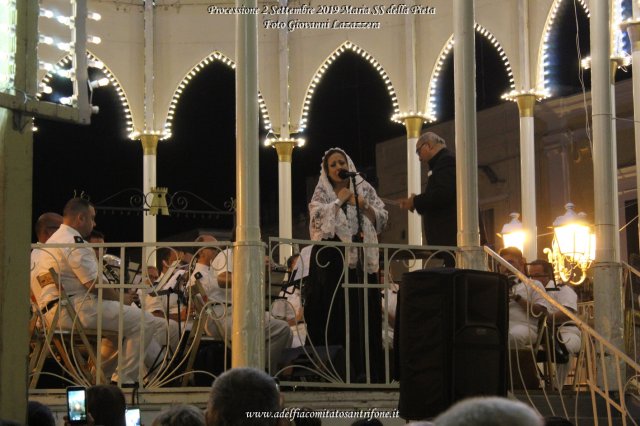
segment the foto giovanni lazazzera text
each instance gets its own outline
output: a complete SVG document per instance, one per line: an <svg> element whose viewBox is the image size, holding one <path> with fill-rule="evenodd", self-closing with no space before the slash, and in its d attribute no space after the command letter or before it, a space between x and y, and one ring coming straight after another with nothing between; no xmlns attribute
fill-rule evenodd
<svg viewBox="0 0 640 426"><path fill-rule="evenodd" d="M296 19L285 21L280 21L265 19L262 26L266 29L286 29L290 32L298 30L331 29L381 29L381 23L377 21L345 21L333 19L329 19L322 21L307 21Z"/></svg>

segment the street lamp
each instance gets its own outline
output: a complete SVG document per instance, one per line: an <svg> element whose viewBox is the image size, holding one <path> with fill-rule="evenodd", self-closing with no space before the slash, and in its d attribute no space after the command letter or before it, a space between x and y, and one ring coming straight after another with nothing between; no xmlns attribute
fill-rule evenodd
<svg viewBox="0 0 640 426"><path fill-rule="evenodd" d="M576 213L572 202L565 205L566 210L565 214L556 218L553 223L554 235L551 249L545 248L544 250L553 266L556 274L563 282L579 285L585 280L587 271L595 257L595 236L586 220L586 213Z"/></svg>
<svg viewBox="0 0 640 426"><path fill-rule="evenodd" d="M501 236L503 240L504 247L516 247L522 252L524 248L525 234L522 223L518 219L520 215L515 212L510 213L511 221L503 225L501 232Z"/></svg>

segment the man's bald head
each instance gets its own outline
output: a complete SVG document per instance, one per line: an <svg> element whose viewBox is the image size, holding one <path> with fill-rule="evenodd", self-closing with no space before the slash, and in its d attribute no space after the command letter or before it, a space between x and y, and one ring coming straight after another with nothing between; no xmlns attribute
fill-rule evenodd
<svg viewBox="0 0 640 426"><path fill-rule="evenodd" d="M51 236L60 226L63 222L63 218L60 214L53 212L48 212L41 215L36 222L35 227L35 232L39 243L45 243Z"/></svg>

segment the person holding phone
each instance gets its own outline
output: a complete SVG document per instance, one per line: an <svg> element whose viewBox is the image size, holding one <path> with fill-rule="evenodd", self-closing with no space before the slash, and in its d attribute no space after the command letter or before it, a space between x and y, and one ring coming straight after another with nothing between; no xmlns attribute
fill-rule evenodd
<svg viewBox="0 0 640 426"><path fill-rule="evenodd" d="M74 386L66 388L67 404L67 419L68 423L74 425L87 423L86 389L83 387Z"/></svg>
<svg viewBox="0 0 640 426"><path fill-rule="evenodd" d="M88 388L78 387L75 386L67 388L67 416L65 416L65 425L90 425L113 426L126 426L125 407L125 398L120 388L113 385L95 385ZM84 410L81 407L80 401L84 401ZM84 417L80 414L84 412Z"/></svg>

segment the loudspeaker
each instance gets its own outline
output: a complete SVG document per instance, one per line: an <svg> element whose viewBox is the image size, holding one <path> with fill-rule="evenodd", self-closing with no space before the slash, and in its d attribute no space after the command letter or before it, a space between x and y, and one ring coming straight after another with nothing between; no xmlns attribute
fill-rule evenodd
<svg viewBox="0 0 640 426"><path fill-rule="evenodd" d="M471 396L492 395L506 396L507 386L508 286L506 277L495 273L449 268L433 268L404 274L399 293L396 354L399 364L400 393L399 412L402 418L414 420L424 419L436 416L458 400Z"/></svg>

